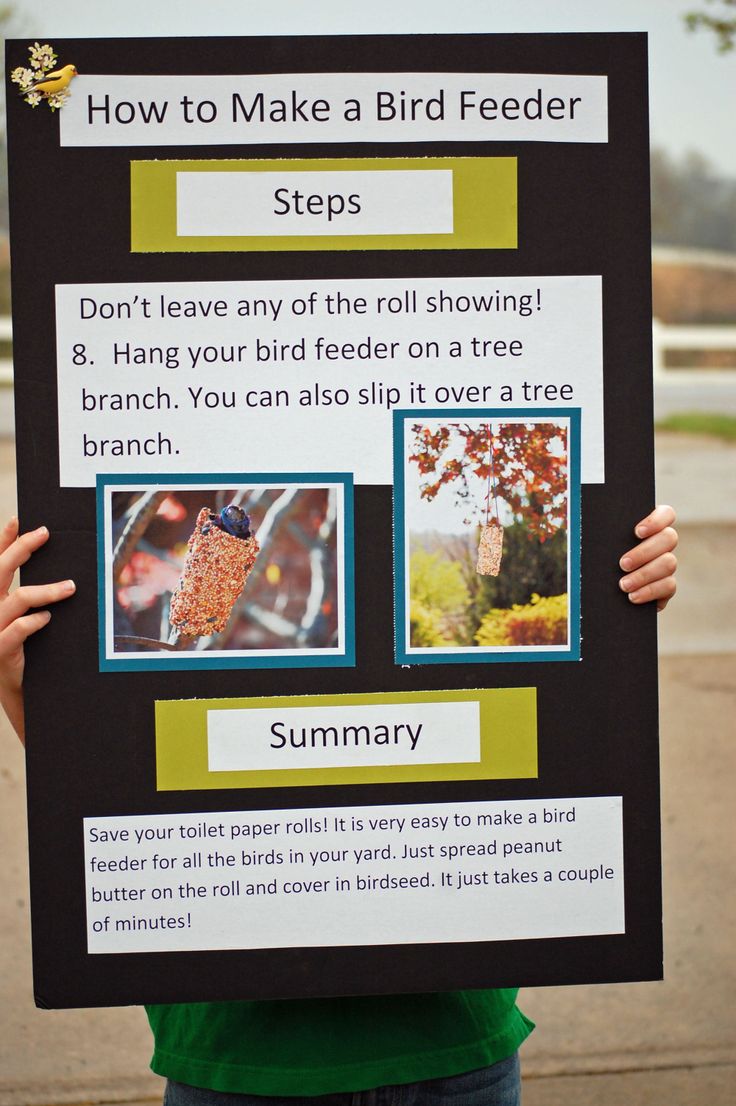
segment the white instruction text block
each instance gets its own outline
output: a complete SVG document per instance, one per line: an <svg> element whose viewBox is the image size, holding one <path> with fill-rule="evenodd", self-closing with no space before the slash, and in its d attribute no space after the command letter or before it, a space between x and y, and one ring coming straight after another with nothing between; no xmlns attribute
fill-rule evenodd
<svg viewBox="0 0 736 1106"><path fill-rule="evenodd" d="M91 818L84 820L89 953L275 948L489 941L622 933L625 929L621 800L620 796L466 803L443 803Z"/></svg>

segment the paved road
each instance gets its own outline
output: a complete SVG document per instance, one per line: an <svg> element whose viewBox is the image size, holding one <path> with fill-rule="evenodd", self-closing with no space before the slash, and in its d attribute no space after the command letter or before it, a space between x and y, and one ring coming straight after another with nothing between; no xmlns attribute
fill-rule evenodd
<svg viewBox="0 0 736 1106"><path fill-rule="evenodd" d="M536 990L522 995L522 1005L539 1024L526 1049L526 1073L530 1082L524 1106L577 1106L577 1102L669 1106L734 1106L736 1082L736 927L731 820L734 789L733 720L736 715L736 668L733 655L666 657L661 662L662 723L661 730L665 945L665 982ZM610 1073L628 1073L625 1078L610 1079Z"/></svg>
<svg viewBox="0 0 736 1106"><path fill-rule="evenodd" d="M677 601L660 621L660 655L667 656L683 653L704 654L729 651L736 654L736 574L733 569L736 546L736 446L711 439L660 432L657 437L657 499L677 505L680 539Z"/></svg>
<svg viewBox="0 0 736 1106"><path fill-rule="evenodd" d="M662 620L662 753L666 942L666 979L664 983L543 989L523 993L523 1006L539 1025L524 1049L525 1106L733 1106L736 1081L736 922L732 851L732 812L734 788L733 720L736 715L736 650L733 635L733 552L736 535L736 448L660 435L659 497L679 504L682 521L681 595ZM0 1106L53 1106L64 1103L142 1103L160 1099L161 1082L145 1070L151 1042L142 1012L138 1009L52 1012L36 1010L31 1002L22 753L7 727L0 729L0 876L6 894L0 899L0 926L5 938L0 949ZM0 517L10 511L15 489L8 444L0 441Z"/></svg>

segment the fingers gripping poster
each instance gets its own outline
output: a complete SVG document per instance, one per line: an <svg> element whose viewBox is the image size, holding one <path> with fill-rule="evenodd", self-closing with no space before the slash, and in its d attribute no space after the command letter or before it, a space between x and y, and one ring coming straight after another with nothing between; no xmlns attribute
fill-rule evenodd
<svg viewBox="0 0 736 1106"><path fill-rule="evenodd" d="M40 1006L357 994L658 978L661 967L654 611L632 607L618 587L618 560L653 500L645 37L636 35L423 36L9 42L7 56L19 502L23 530L47 524L52 538L24 569L26 584L73 577L78 589L27 647L26 703L35 993Z"/></svg>

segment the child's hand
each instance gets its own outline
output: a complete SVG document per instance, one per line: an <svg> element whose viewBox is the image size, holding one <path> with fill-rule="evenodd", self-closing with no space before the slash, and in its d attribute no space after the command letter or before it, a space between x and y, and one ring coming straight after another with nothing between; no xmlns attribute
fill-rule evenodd
<svg viewBox="0 0 736 1106"><path fill-rule="evenodd" d="M44 527L18 537L18 518L13 518L0 531L0 702L22 742L24 738L24 717L22 691L24 664L24 644L26 639L49 622L51 616L48 611L31 610L69 597L75 590L74 582L70 580L44 585L20 587L11 592L10 588L16 571L22 564L26 563L35 551L48 540L49 531Z"/></svg>
<svg viewBox="0 0 736 1106"><path fill-rule="evenodd" d="M673 526L676 516L671 506L661 505L635 527L635 533L641 540L638 544L622 556L619 563L621 568L626 574L619 581L620 588L628 594L630 600L638 604L657 600L657 610L663 610L676 591L675 576L677 561L673 551L677 547L678 535Z"/></svg>

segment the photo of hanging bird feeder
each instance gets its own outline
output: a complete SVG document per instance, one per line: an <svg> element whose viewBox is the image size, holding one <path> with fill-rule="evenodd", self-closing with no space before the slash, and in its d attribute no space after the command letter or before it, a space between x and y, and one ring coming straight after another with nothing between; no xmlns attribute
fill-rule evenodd
<svg viewBox="0 0 736 1106"><path fill-rule="evenodd" d="M132 661L140 668L154 660L157 667L190 666L200 659L212 668L221 657L224 667L297 663L303 658L322 657L326 665L346 663L352 649L352 597L346 600L345 579L352 552L345 515L351 513L352 487L348 477L331 477L322 481L251 477L250 483L204 484L185 478L167 477L164 485L131 484L129 478L105 477L98 504L99 538L104 550L100 584L104 597L104 617L101 632L101 664L115 668Z"/></svg>
<svg viewBox="0 0 736 1106"><path fill-rule="evenodd" d="M436 411L431 418L419 413L402 412L403 494L400 498L404 517L396 520L396 529L403 537L406 578L397 606L406 613L405 633L408 656L456 651L474 655L515 650L567 650L570 645L570 604L571 576L570 569L571 497L570 473L571 423L575 422L575 450L579 449L577 421L557 413L526 415L496 411L443 419Z"/></svg>
<svg viewBox="0 0 736 1106"><path fill-rule="evenodd" d="M499 576L503 551L503 528L499 521L499 515L495 479L495 457L492 426L489 422L488 427L489 447L488 470L488 484L486 498L486 517L480 536L476 569L478 575L491 576ZM491 503L493 503L493 516L491 516Z"/></svg>

